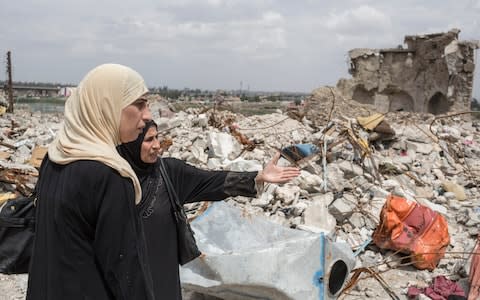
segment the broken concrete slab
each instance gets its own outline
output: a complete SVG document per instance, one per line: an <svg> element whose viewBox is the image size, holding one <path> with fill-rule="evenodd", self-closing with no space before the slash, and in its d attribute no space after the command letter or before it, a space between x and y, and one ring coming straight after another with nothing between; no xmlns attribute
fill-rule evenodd
<svg viewBox="0 0 480 300"><path fill-rule="evenodd" d="M446 180L442 182L442 184L443 188L448 192L452 192L457 200L465 200L466 198L465 192L463 187L452 181Z"/></svg>
<svg viewBox="0 0 480 300"><path fill-rule="evenodd" d="M209 150L209 157L215 157L223 159L234 159L238 157L242 150L242 148L240 145L230 134L218 132L207 132L207 142Z"/></svg>
<svg viewBox="0 0 480 300"><path fill-rule="evenodd" d="M336 199L329 205L328 209L330 214L334 216L338 224L341 224L352 215L357 205L357 202L354 196L350 194L345 194L341 197Z"/></svg>
<svg viewBox="0 0 480 300"><path fill-rule="evenodd" d="M340 169L343 173L346 179L347 178L348 179L363 175L363 169L359 166L358 165L348 161L343 160L339 160L339 161L335 163Z"/></svg>

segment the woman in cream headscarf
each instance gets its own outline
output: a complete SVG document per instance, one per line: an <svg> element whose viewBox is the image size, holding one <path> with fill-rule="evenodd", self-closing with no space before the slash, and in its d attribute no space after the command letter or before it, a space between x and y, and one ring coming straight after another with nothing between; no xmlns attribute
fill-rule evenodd
<svg viewBox="0 0 480 300"><path fill-rule="evenodd" d="M89 72L66 102L64 125L48 150L48 154L42 163L37 189L35 243L30 267L27 299L145 299L152 298L150 273L145 262L144 240L135 205L141 198L141 189L137 178L131 167L116 151L116 146L136 139L151 116L144 96L148 90L141 76L130 68L115 64L107 64L96 67Z"/></svg>

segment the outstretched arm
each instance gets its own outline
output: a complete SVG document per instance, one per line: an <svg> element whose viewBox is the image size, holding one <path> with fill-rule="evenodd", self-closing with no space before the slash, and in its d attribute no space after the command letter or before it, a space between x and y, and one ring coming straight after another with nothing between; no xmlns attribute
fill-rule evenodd
<svg viewBox="0 0 480 300"><path fill-rule="evenodd" d="M269 183L285 183L295 178L300 175L300 169L295 167L281 167L276 165L280 157L280 153L278 151L273 158L269 161L262 171L260 171L255 179L259 184L264 182Z"/></svg>
<svg viewBox="0 0 480 300"><path fill-rule="evenodd" d="M230 196L239 196L254 197L260 193L264 183L284 183L289 181L296 177L300 174L300 170L295 167L281 167L276 165L280 157L278 152L262 171L256 172L211 171L199 169L179 160L170 158L165 159L167 170L182 204L206 200L215 201L222 200Z"/></svg>

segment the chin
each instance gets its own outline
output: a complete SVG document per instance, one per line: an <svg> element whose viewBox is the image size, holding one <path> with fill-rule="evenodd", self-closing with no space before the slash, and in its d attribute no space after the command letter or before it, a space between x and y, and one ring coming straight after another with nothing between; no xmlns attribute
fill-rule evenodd
<svg viewBox="0 0 480 300"><path fill-rule="evenodd" d="M135 141L137 139L137 135L136 137L133 137L125 139L126 140L121 142L123 143L127 143Z"/></svg>
<svg viewBox="0 0 480 300"><path fill-rule="evenodd" d="M138 138L139 134L135 133L136 134L132 134L132 136L126 137L123 139L121 137L121 143L127 143L132 142L136 140Z"/></svg>

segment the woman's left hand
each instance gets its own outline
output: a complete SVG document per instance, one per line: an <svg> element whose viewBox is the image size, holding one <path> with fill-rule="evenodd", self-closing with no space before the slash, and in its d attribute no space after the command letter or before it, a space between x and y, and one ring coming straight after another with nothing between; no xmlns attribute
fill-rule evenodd
<svg viewBox="0 0 480 300"><path fill-rule="evenodd" d="M295 178L300 175L300 169L296 167L281 167L276 165L280 157L280 153L278 151L273 158L269 161L262 171L259 172L256 178L257 181L271 183L285 183Z"/></svg>

